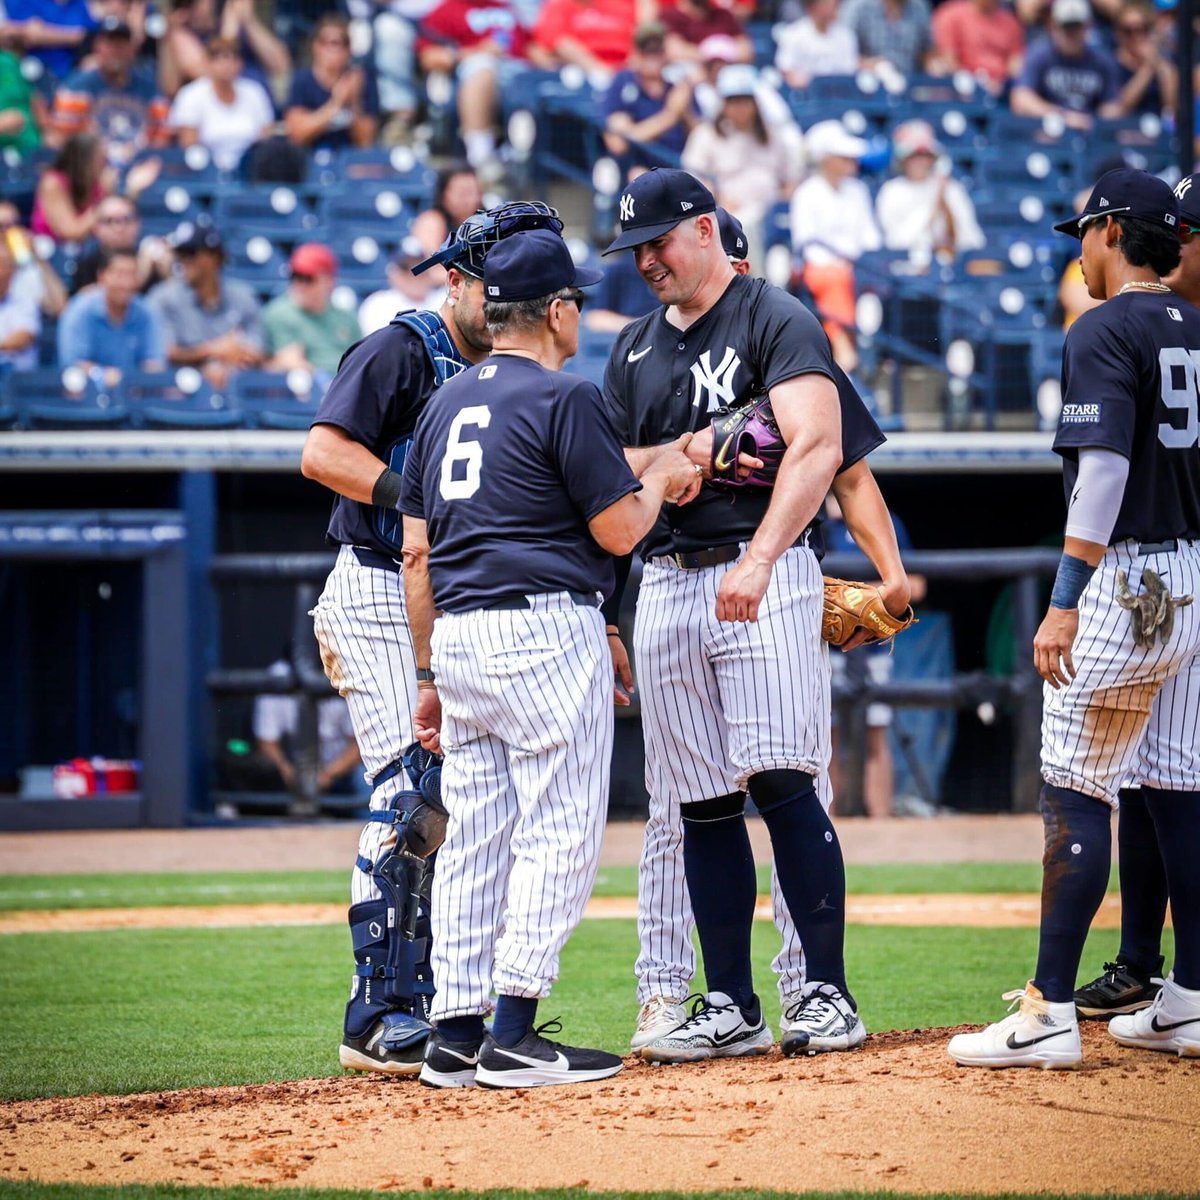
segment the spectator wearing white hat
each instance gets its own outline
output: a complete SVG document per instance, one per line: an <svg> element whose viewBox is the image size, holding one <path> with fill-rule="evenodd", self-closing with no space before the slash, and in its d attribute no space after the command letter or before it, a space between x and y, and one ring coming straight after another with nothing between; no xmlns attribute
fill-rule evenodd
<svg viewBox="0 0 1200 1200"><path fill-rule="evenodd" d="M751 258L759 259L762 221L772 204L789 197L802 176L803 143L794 124L778 120L773 112L764 114L758 74L749 64L727 65L718 76L717 91L722 103L716 119L701 122L691 133L682 153L682 167L708 182L719 204L743 221L751 242Z"/></svg>
<svg viewBox="0 0 1200 1200"><path fill-rule="evenodd" d="M876 211L887 249L905 250L915 257L934 257L951 258L966 251L982 248L986 240L977 220L973 204L963 185L949 175L949 163L941 159L942 149L936 140L932 127L924 120L910 120L897 127L893 136L893 156L901 173L883 183L876 200Z"/></svg>
<svg viewBox="0 0 1200 1200"><path fill-rule="evenodd" d="M427 257L427 251L416 238L409 236L402 241L387 268L388 288L373 293L364 299L358 310L358 320L364 337L387 326L398 313L415 309L437 311L446 297L446 288L436 280L430 280L428 272L418 276L412 274L412 267Z"/></svg>
<svg viewBox="0 0 1200 1200"><path fill-rule="evenodd" d="M832 75L852 75L858 70L858 40L853 31L840 20L840 0L804 0L805 15L796 21L775 27L774 34L777 45L775 65L791 88L805 89L814 78Z"/></svg>
<svg viewBox="0 0 1200 1200"><path fill-rule="evenodd" d="M1092 15L1088 0L1052 0L1049 35L1029 50L1024 67L1011 92L1010 105L1014 115L1033 117L1059 116L1068 127L1086 130L1091 128L1095 119L1121 116L1119 76L1116 61L1104 51L1089 44L1088 36Z"/></svg>
<svg viewBox="0 0 1200 1200"><path fill-rule="evenodd" d="M807 154L816 171L796 189L791 202L791 227L793 247L801 261L804 282L812 295L840 366L849 373L857 367L858 357L854 342L855 318L854 263L863 253L880 248L882 242L869 191L857 176L860 158L868 151L867 142L850 134L838 120L828 120L812 126L806 137Z"/></svg>

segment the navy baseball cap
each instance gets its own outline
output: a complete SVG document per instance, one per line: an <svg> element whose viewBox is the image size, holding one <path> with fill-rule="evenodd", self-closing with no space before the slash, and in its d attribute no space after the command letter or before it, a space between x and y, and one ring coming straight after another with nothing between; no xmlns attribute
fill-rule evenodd
<svg viewBox="0 0 1200 1200"><path fill-rule="evenodd" d="M1182 178L1174 190L1179 206L1180 223L1196 228L1200 228L1200 172Z"/></svg>
<svg viewBox="0 0 1200 1200"><path fill-rule="evenodd" d="M1109 171L1100 177L1082 213L1054 226L1055 230L1076 238L1081 238L1080 223L1091 217L1114 215L1125 215L1159 225L1177 232L1179 223L1179 203L1175 194L1167 183L1148 172L1128 167L1121 167Z"/></svg>
<svg viewBox="0 0 1200 1200"><path fill-rule="evenodd" d="M722 207L715 209L722 246L727 256L731 261L742 261L748 256L748 246L743 226L739 220Z"/></svg>
<svg viewBox="0 0 1200 1200"><path fill-rule="evenodd" d="M602 253L606 255L650 241L668 232L685 219L715 211L717 206L714 196L701 182L688 172L676 169L654 168L644 173L630 183L620 197L619 208L620 234Z"/></svg>
<svg viewBox="0 0 1200 1200"><path fill-rule="evenodd" d="M576 267L566 243L558 233L548 229L536 229L513 234L501 241L488 253L484 266L485 297L488 301L515 302L544 297L567 287L586 287L595 285L604 278L600 270Z"/></svg>

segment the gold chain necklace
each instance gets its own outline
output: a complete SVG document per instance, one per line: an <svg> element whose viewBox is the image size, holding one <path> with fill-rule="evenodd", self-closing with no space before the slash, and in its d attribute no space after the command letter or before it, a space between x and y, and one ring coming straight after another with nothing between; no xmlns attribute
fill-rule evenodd
<svg viewBox="0 0 1200 1200"><path fill-rule="evenodd" d="M1150 291L1167 293L1171 291L1170 287L1164 284L1158 282L1136 281L1130 281L1123 285L1119 290L1117 294L1119 296L1127 291L1131 289L1141 289Z"/></svg>

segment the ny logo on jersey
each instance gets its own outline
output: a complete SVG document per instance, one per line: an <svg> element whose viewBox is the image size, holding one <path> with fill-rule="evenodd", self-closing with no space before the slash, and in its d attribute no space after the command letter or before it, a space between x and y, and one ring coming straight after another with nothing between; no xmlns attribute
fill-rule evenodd
<svg viewBox="0 0 1200 1200"><path fill-rule="evenodd" d="M626 194L621 197L619 212L619 220L623 223L630 221L634 215L634 196Z"/></svg>
<svg viewBox="0 0 1200 1200"><path fill-rule="evenodd" d="M690 368L695 382L693 407L700 407L703 394L707 392L705 412L710 413L731 408L734 403L733 378L742 362L734 349L727 346L721 362L714 370L711 360L711 351L705 350Z"/></svg>

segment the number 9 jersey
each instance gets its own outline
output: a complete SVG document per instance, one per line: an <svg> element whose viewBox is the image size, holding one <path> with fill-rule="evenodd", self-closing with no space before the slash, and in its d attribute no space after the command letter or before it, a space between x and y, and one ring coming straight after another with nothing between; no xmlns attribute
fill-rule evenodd
<svg viewBox="0 0 1200 1200"><path fill-rule="evenodd" d="M1200 311L1172 294L1138 290L1119 295L1081 316L1067 333L1062 370L1063 403L1053 449L1064 458L1064 482L1068 501L1076 485L1079 449L1100 448L1117 452L1130 460L1129 480L1109 544L1131 539L1144 542L1200 537Z"/></svg>

